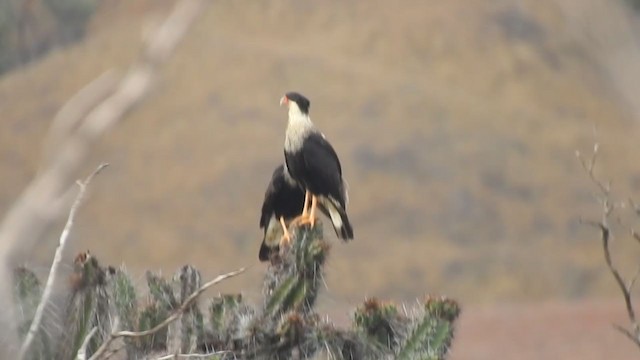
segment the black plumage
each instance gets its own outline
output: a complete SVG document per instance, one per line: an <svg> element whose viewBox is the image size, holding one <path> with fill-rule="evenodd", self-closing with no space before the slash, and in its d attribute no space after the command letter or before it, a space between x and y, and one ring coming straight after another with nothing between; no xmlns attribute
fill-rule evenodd
<svg viewBox="0 0 640 360"><path fill-rule="evenodd" d="M331 220L338 237L344 240L353 239L353 230L346 212L348 196L342 174L342 168L335 150L322 133L316 129L309 117L310 101L299 93L291 92L285 95L281 101L289 106L289 119L286 133L284 151L286 165L291 176L301 187L316 197L318 206Z"/></svg>
<svg viewBox="0 0 640 360"><path fill-rule="evenodd" d="M312 194L330 196L337 200L342 207L345 207L346 197L343 184L341 164L335 151L329 142L319 133L310 133L304 140L299 151L291 152L285 151L285 157L287 166L290 170L291 176L305 188L309 190Z"/></svg>
<svg viewBox="0 0 640 360"><path fill-rule="evenodd" d="M270 259L274 253L278 252L281 239L284 231L281 226L280 219L282 217L285 223L300 214L303 207L305 195L303 191L286 173L284 165L280 165L274 171L270 182L265 193L260 220L260 228L264 230L264 235L259 252L259 261L266 261Z"/></svg>

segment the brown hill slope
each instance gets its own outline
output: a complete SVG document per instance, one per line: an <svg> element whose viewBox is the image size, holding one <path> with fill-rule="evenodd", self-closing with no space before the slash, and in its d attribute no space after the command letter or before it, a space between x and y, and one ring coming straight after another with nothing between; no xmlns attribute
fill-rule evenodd
<svg viewBox="0 0 640 360"><path fill-rule="evenodd" d="M187 261L210 274L256 262L259 242L258 213L270 171L281 161L286 114L276 103L285 90L300 90L312 99L312 117L339 151L351 190L350 211L357 239L348 245L335 244L327 281L331 288L330 296L355 300L366 294L408 299L426 292L451 294L465 302L583 296L616 292L603 268L597 234L577 224L579 215L597 215L591 187L575 162L574 150L591 148L593 123L598 124L605 154L600 160L624 194L640 187L634 161L639 146L634 135L637 129L587 43L568 29L564 10L552 1L439 2L435 1L301 2L282 0L267 3L220 1L209 7L169 65L157 90L119 127L101 143L93 162L108 161L113 165L94 185L94 194L77 221L74 247L89 248L106 262L125 262L133 270L160 268L170 271ZM140 13L162 14L167 3L114 4L105 7L86 40L0 80L0 152L2 180L0 208L5 209L37 168L43 137L53 113L70 95L109 66L125 66L135 57L145 28L153 25L153 16L140 20ZM259 283L260 267L230 286L235 289ZM624 251L620 260L631 264L638 252Z"/></svg>

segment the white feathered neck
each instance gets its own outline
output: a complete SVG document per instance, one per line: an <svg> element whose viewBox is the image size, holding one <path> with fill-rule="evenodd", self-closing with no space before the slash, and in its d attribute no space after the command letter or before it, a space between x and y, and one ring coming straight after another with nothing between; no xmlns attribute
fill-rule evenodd
<svg viewBox="0 0 640 360"><path fill-rule="evenodd" d="M288 122L285 135L285 140L284 149L288 152L296 152L302 147L304 140L307 136L309 134L317 131L308 114L303 113L295 102L290 102L289 105L288 118Z"/></svg>

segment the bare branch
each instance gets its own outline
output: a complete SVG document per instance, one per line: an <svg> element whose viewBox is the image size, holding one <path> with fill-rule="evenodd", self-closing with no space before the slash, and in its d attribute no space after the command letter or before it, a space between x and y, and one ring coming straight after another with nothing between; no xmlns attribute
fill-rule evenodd
<svg viewBox="0 0 640 360"><path fill-rule="evenodd" d="M595 143L591 160L587 163L577 150L576 155L583 168L591 180L599 189L603 197L599 199L603 207L602 214L602 218L600 222L592 221L583 221L581 218L581 222L600 228L604 257L608 268L615 280L623 295L627 314L632 326L633 332L618 325L614 325L614 327L632 340L636 345L640 347L640 324L636 321L636 316L631 297L632 290L638 277L640 276L640 268L627 285L624 279L615 265L611 257L610 245L611 231L608 224L608 220L615 208L626 208L625 203L617 205L610 200L611 186L610 182L605 185L594 175L594 169L599 148L599 144ZM640 236L631 227L630 234L636 241L640 241ZM630 206L638 215L638 208L630 198L629 201ZM619 218L618 223L622 224Z"/></svg>
<svg viewBox="0 0 640 360"><path fill-rule="evenodd" d="M112 93L117 83L118 77L114 69L110 69L91 82L74 95L58 112L53 120L44 146L45 152L45 158L54 153L56 148L63 144L67 138L73 134L73 130L84 117L99 103Z"/></svg>
<svg viewBox="0 0 640 360"><path fill-rule="evenodd" d="M613 324L613 327L617 330L623 334L631 340L638 346L640 347L640 339L632 333L627 329L619 325L615 324Z"/></svg>
<svg viewBox="0 0 640 360"><path fill-rule="evenodd" d="M623 279L619 272L613 263L610 252L609 242L610 234L610 230L602 224L599 224L601 229L601 238L603 245L603 249L606 263L610 271L614 277L617 283L623 294L627 311L627 315L634 326L636 325L636 318L634 309L631 300L631 296L630 292Z"/></svg>
<svg viewBox="0 0 640 360"><path fill-rule="evenodd" d="M177 319L178 319L181 314L189 308L202 293L212 286L227 279L238 275L244 272L246 268L241 268L241 269L221 275L203 285L189 296L175 311L162 322L151 329L139 332L127 331L120 331L114 332L110 335L109 339L102 344L89 360L98 360L108 348L111 343L118 338L123 337L136 338L154 334L164 328Z"/></svg>
<svg viewBox="0 0 640 360"><path fill-rule="evenodd" d="M76 358L76 360L86 360L86 350L88 345L90 341L97 331L98 329L97 327L93 327L91 331L89 333L85 338L77 353Z"/></svg>
<svg viewBox="0 0 640 360"><path fill-rule="evenodd" d="M35 336L39 329L46 306L49 302L64 250L72 227L74 222L77 211L84 197L87 187L94 177L104 169L109 164L103 163L83 181L77 181L80 189L70 210L68 218L59 240L59 244L56 250L44 290L33 319L29 329L22 344L19 355L19 359L24 359Z"/></svg>
<svg viewBox="0 0 640 360"><path fill-rule="evenodd" d="M640 273L640 268L638 270L627 286L624 280L615 266L611 258L609 242L610 238L610 229L602 223L587 221L585 223L598 227L601 231L601 237L605 261L618 286L622 292L628 317L633 327L633 332L630 331L618 325L613 325L616 329L624 334L632 340L636 345L640 347L640 326L636 320L636 316L631 297L631 293L634 285Z"/></svg>
<svg viewBox="0 0 640 360"><path fill-rule="evenodd" d="M214 352L203 354L172 354L156 358L155 360L159 360L180 359L192 359L205 358L209 358L216 355L221 355L229 352L227 351L217 351L219 352Z"/></svg>
<svg viewBox="0 0 640 360"><path fill-rule="evenodd" d="M600 180L596 178L594 172L596 161L599 151L599 144L595 142L592 156L588 162L584 159L579 151L576 151L576 156L585 171L594 184L599 188L603 195L608 196L610 192L611 187L611 183L609 181L605 186Z"/></svg>

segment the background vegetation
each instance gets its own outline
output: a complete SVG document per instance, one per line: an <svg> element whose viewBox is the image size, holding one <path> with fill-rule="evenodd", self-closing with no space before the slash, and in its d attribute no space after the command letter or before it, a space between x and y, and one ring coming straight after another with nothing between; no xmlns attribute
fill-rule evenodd
<svg viewBox="0 0 640 360"><path fill-rule="evenodd" d="M411 308L368 298L352 314L352 325L342 329L330 320L321 318L313 309L323 286L323 269L331 247L323 238L321 225L314 228L295 229L293 246L283 249L266 271L264 282L264 301L258 306L248 303L241 294L223 294L199 303L193 295L206 288L198 270L185 264L170 280L149 271L146 275L148 295L142 295L124 269L101 266L96 258L87 252L76 257L68 291L60 311L49 312L28 353L26 359L106 359L114 357L132 359L183 358L191 356L212 359L308 359L313 358L346 359L444 359L453 339L454 323L461 310L455 301L438 297L428 297L420 300L420 306ZM16 288L15 297L21 312L20 333L23 340L33 320L42 292L36 274L21 267L15 271ZM238 275L245 270L241 270L230 275Z"/></svg>

